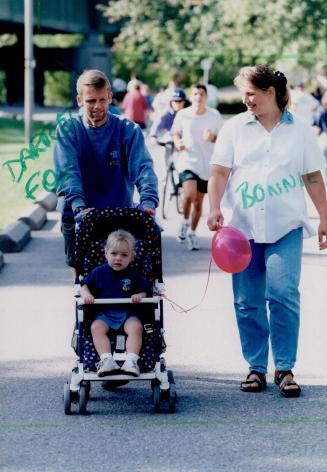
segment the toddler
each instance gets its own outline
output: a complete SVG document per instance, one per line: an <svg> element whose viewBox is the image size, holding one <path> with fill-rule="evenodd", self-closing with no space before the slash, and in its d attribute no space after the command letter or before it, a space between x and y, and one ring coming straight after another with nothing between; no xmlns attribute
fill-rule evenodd
<svg viewBox="0 0 327 472"><path fill-rule="evenodd" d="M91 331L95 348L100 356L100 360L96 374L100 377L122 373L137 377L141 374L138 364L139 354L142 344L143 325L136 310L131 306L115 304L98 313L91 325ZM132 305L139 303L147 294L151 296L151 288L147 281L129 266L135 256L135 240L129 232L122 230L118 230L110 233L105 246L105 254L107 262L91 271L81 284L81 294L85 304L94 304L94 298L131 298ZM110 340L107 335L110 329L118 330L122 325L127 336L126 345L127 358L121 368L112 357Z"/></svg>

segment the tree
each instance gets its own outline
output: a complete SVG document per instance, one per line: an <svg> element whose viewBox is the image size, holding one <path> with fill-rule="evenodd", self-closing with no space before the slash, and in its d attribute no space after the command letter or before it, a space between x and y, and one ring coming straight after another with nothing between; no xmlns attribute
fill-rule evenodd
<svg viewBox="0 0 327 472"><path fill-rule="evenodd" d="M298 63L310 68L316 60L317 45L323 41L324 33L324 0L235 0L159 0L115 0L99 7L110 22L124 21L121 31L115 41L113 49L116 55L115 71L117 75L125 75L133 70L139 72L140 76L151 78L159 83L177 69L182 69L190 82L201 76L200 62L203 57L213 57L215 61L213 73L217 75L219 84L241 66L262 62L267 62L273 65L282 54L292 50Z"/></svg>

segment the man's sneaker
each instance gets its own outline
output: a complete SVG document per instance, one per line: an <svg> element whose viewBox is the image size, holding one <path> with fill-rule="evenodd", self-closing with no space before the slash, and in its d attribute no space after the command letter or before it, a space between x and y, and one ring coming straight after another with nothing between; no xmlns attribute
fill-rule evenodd
<svg viewBox="0 0 327 472"><path fill-rule="evenodd" d="M139 367L136 359L126 359L126 360L122 366L121 368L121 372L125 374L130 375L137 377L140 375L140 369Z"/></svg>
<svg viewBox="0 0 327 472"><path fill-rule="evenodd" d="M187 236L187 246L188 250L198 250L199 248L199 243L197 237L195 233L188 233Z"/></svg>
<svg viewBox="0 0 327 472"><path fill-rule="evenodd" d="M97 370L97 374L99 377L103 377L109 375L115 375L120 373L120 367L112 357L108 358L101 360L98 364Z"/></svg>
<svg viewBox="0 0 327 472"><path fill-rule="evenodd" d="M181 224L176 240L181 243L185 241L187 236L187 233L189 225L186 223L181 223Z"/></svg>

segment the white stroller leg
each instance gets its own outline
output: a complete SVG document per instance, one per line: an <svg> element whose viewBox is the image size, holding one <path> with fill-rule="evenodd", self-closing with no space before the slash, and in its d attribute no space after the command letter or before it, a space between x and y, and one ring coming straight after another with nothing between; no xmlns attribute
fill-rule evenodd
<svg viewBox="0 0 327 472"><path fill-rule="evenodd" d="M70 390L74 392L75 392L79 391L80 384L83 379L84 375L84 370L83 365L82 363L78 363L78 368L77 372L74 370L73 369L70 385Z"/></svg>

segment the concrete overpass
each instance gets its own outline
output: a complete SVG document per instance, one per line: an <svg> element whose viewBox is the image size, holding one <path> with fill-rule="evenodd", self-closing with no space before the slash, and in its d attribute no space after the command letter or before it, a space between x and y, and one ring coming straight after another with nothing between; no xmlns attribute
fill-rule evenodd
<svg viewBox="0 0 327 472"><path fill-rule="evenodd" d="M76 33L84 35L84 42L77 48L46 48L34 47L34 54L36 62L35 73L35 102L43 106L44 71L63 70L71 73L72 83L74 83L77 75L87 68L99 68L111 76L111 54L110 47L115 36L119 33L120 27L118 23L110 24L96 8L100 0L34 0L34 34L54 34L58 33L69 34ZM5 81L7 92L7 100L8 104L22 103L24 98L24 0L1 0L0 17L0 34L10 33L17 35L17 43L11 46L0 48L0 70L5 71L6 77ZM104 42L100 44L99 35L103 35ZM72 96L76 95L72 87Z"/></svg>

